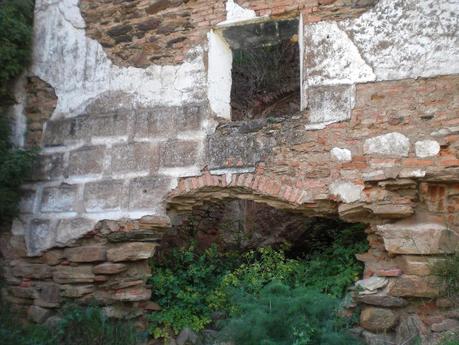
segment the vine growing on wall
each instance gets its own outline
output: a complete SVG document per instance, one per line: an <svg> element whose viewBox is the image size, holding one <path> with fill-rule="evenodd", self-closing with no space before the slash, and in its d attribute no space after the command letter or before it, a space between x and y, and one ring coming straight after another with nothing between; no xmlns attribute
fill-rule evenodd
<svg viewBox="0 0 459 345"><path fill-rule="evenodd" d="M12 87L14 79L18 77L27 66L30 60L33 25L33 12L34 4L32 0L0 0L0 122L0 224L7 222L17 214L20 195L20 185L29 177L36 154L36 150L25 150L16 147L11 141L11 124L6 111L7 107L15 103Z"/></svg>

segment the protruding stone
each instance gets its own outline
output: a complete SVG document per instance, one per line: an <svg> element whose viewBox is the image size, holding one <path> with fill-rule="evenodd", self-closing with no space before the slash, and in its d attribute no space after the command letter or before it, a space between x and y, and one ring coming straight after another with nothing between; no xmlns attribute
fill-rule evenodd
<svg viewBox="0 0 459 345"><path fill-rule="evenodd" d="M56 244L60 246L66 246L71 244L77 239L81 237L94 229L95 221L91 219L79 217L75 218L67 219L63 219L59 222L56 233Z"/></svg>
<svg viewBox="0 0 459 345"><path fill-rule="evenodd" d="M96 266L92 269L95 274L106 274L110 275L119 273L124 271L127 270L127 266L124 264L107 262Z"/></svg>
<svg viewBox="0 0 459 345"><path fill-rule="evenodd" d="M352 154L350 150L343 148L334 147L330 152L333 159L339 162L348 162L352 160Z"/></svg>
<svg viewBox="0 0 459 345"><path fill-rule="evenodd" d="M400 297L437 297L440 292L440 285L436 278L432 276L422 277L411 275L403 275L395 279L389 284L388 289L388 293L393 296Z"/></svg>
<svg viewBox="0 0 459 345"><path fill-rule="evenodd" d="M388 309L378 308L372 307L368 307L362 310L360 317L360 325L364 328L370 331L375 332L379 332L386 331L390 329L395 326L397 321L397 317L395 313Z"/></svg>
<svg viewBox="0 0 459 345"><path fill-rule="evenodd" d="M38 294L34 301L34 304L42 307L49 308L54 308L59 307L61 301L60 294L60 290L59 285L54 283L48 282L43 282L38 284L37 291L38 289Z"/></svg>
<svg viewBox="0 0 459 345"><path fill-rule="evenodd" d="M386 278L374 276L367 279L356 281L356 286L362 288L360 289L371 291L375 291L384 287L388 284L389 280Z"/></svg>
<svg viewBox="0 0 459 345"><path fill-rule="evenodd" d="M436 223L415 223L408 221L403 221L396 223L377 226L378 231L383 237L385 247L388 252L399 254L443 254L455 252L459 242L459 236L454 232L446 228L444 225Z"/></svg>
<svg viewBox="0 0 459 345"><path fill-rule="evenodd" d="M73 262L91 262L106 261L106 251L105 247L101 246L79 246L81 247L70 248L66 248L64 252L65 257L69 260Z"/></svg>
<svg viewBox="0 0 459 345"><path fill-rule="evenodd" d="M64 258L64 251L60 249L53 249L55 250L51 250L47 251L43 256L43 259L45 263L49 265L54 266L60 263Z"/></svg>
<svg viewBox="0 0 459 345"><path fill-rule="evenodd" d="M377 293L379 294L360 295L355 298L358 302L370 305L392 308L393 307L404 307L409 303L405 299L398 297L389 296L383 293Z"/></svg>
<svg viewBox="0 0 459 345"><path fill-rule="evenodd" d="M138 242L131 242L133 243L128 243L117 245L113 247L108 249L107 254L108 260L114 262L129 261L144 260L149 258L153 256L156 248L158 246L156 243Z"/></svg>
<svg viewBox="0 0 459 345"><path fill-rule="evenodd" d="M95 289L94 285L62 285L61 287L62 291L61 294L63 297L74 298L78 298L90 293L92 293Z"/></svg>
<svg viewBox="0 0 459 345"><path fill-rule="evenodd" d="M432 324L431 329L434 332L455 331L454 330L458 331L459 329L459 322L458 320L450 319L446 319L441 322Z"/></svg>
<svg viewBox="0 0 459 345"><path fill-rule="evenodd" d="M92 271L92 266L79 266L75 267L67 266L58 266L55 271L53 275L53 280L58 283L64 284L81 283L92 283L95 276Z"/></svg>
<svg viewBox="0 0 459 345"><path fill-rule="evenodd" d="M40 264L32 264L24 262L18 262L14 264L14 269L13 274L17 277L29 278L34 279L44 279L52 277L52 269L48 265Z"/></svg>
<svg viewBox="0 0 459 345"><path fill-rule="evenodd" d="M151 291L150 290L143 287L129 287L131 288L121 289L123 290L118 290L114 293L113 297L115 300L122 301L130 302L139 301L149 300L151 295Z"/></svg>
<svg viewBox="0 0 459 345"><path fill-rule="evenodd" d="M389 133L365 140L364 145L364 153L369 155L373 154L380 155L387 155L401 157L407 157L410 149L410 142L408 138L404 135L396 132L391 132L393 133Z"/></svg>
<svg viewBox="0 0 459 345"><path fill-rule="evenodd" d="M411 255L399 255L396 260L402 270L404 274L408 275L427 276L431 274L431 271L434 264L442 260L441 258L427 256Z"/></svg>
<svg viewBox="0 0 459 345"><path fill-rule="evenodd" d="M330 194L334 195L340 198L343 202L347 203L351 203L360 200L362 192L364 188L362 185L358 185L348 181L336 181L329 186Z"/></svg>
<svg viewBox="0 0 459 345"><path fill-rule="evenodd" d="M43 308L35 305L33 305L28 308L27 315L28 315L28 319L36 323L42 324L48 317L50 317L52 312L48 309Z"/></svg>
<svg viewBox="0 0 459 345"><path fill-rule="evenodd" d="M432 157L437 155L440 151L440 146L438 142L434 140L425 140L421 141L417 141L415 144L415 148L416 156L420 158Z"/></svg>

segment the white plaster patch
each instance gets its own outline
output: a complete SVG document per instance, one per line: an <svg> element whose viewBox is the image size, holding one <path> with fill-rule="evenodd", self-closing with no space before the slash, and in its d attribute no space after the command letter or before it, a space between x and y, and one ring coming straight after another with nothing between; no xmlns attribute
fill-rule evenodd
<svg viewBox="0 0 459 345"><path fill-rule="evenodd" d="M338 196L344 203L351 203L360 200L361 196L361 192L362 192L364 188L362 185L358 185L348 181L336 181L330 185L329 190L331 195Z"/></svg>
<svg viewBox="0 0 459 345"><path fill-rule="evenodd" d="M459 0L381 0L374 7L357 18L346 20L338 23L322 22L305 26L305 45L306 49L305 82L306 87L317 85L327 85L350 84L378 80L393 80L409 78L426 77L459 73L459 39L458 28Z"/></svg>
<svg viewBox="0 0 459 345"><path fill-rule="evenodd" d="M340 162L348 162L352 160L352 154L350 150L343 148L334 147L330 152L333 159Z"/></svg>
<svg viewBox="0 0 459 345"><path fill-rule="evenodd" d="M347 34L339 28L337 22L324 22L326 21L305 26L305 54L308 58L309 63L306 67L307 83L309 87L317 85L327 85L350 84L360 82L374 81L376 77L371 68L362 58L357 48Z"/></svg>
<svg viewBox="0 0 459 345"><path fill-rule="evenodd" d="M55 90L58 100L53 118L61 116L75 116L81 114L90 102L105 92L123 91L133 96L133 106L137 107L161 104L166 105L179 105L183 103L204 97L206 86L206 80L202 49L196 49L193 59L176 66L162 66L152 65L145 69L130 67L120 67L113 65L106 55L101 45L96 41L86 37L84 29L84 22L79 9L77 0L64 0L54 3L44 0L38 0L36 6L34 28L34 44L32 74L36 75L51 85Z"/></svg>
<svg viewBox="0 0 459 345"><path fill-rule="evenodd" d="M246 9L240 6L233 1L235 0L228 0L226 4L226 10L227 14L226 16L226 20L219 24L228 24L252 19L257 17L255 12L254 10Z"/></svg>
<svg viewBox="0 0 459 345"><path fill-rule="evenodd" d="M416 156L420 158L432 157L437 155L440 151L440 146L438 142L434 140L425 140L421 141L417 141L415 144L415 148Z"/></svg>
<svg viewBox="0 0 459 345"><path fill-rule="evenodd" d="M209 49L208 85L208 97L211 109L216 115L227 119L231 119L231 107L230 103L232 80L232 51L224 39L218 34L212 31L208 33Z"/></svg>
<svg viewBox="0 0 459 345"><path fill-rule="evenodd" d="M426 174L426 170L407 168L405 168L401 170L399 174L399 177L404 178L420 178L425 176Z"/></svg>
<svg viewBox="0 0 459 345"><path fill-rule="evenodd" d="M365 140L364 145L364 154L373 154L388 155L404 157L408 156L410 148L410 142L408 138L402 134L397 132L389 133Z"/></svg>

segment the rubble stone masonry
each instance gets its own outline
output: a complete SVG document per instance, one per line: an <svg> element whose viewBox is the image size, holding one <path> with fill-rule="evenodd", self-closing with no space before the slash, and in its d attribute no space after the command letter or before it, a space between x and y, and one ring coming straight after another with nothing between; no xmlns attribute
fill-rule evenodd
<svg viewBox="0 0 459 345"><path fill-rule="evenodd" d="M88 303L94 299L103 306L109 316L142 318L144 311L159 309L150 299L148 259L152 257L165 231L171 227L169 215L190 211L194 204L229 198L247 199L314 217L331 217L368 224L369 251L358 256L365 264L363 292L355 298L361 306L361 334L371 345L383 340L400 344L417 333L425 344L435 344L445 330L458 326L457 300L444 298L430 264L459 249L459 2L455 0L301 0L297 1L269 0L244 1L202 0L96 0L36 0L34 61L27 75L23 107L15 107L16 116L29 118L25 143L41 145L40 160L32 180L25 185L20 216L14 220L11 231L1 234L0 244L7 287L1 292L36 322L48 321L66 300ZM230 26L256 21L301 16L299 36L302 55L302 111L279 118L232 122L216 111L209 93L209 53L208 35Z"/></svg>

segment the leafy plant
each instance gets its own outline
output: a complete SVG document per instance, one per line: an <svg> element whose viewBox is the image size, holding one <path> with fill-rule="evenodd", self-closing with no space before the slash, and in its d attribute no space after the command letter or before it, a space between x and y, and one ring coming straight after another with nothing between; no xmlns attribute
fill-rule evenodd
<svg viewBox="0 0 459 345"><path fill-rule="evenodd" d="M458 333L452 332L454 333L448 334L442 338L442 339L438 345L459 345L459 333Z"/></svg>
<svg viewBox="0 0 459 345"><path fill-rule="evenodd" d="M445 256L443 260L439 260L435 262L432 267L432 274L438 277L443 288L443 290L446 296L457 296L459 293L459 251L454 254Z"/></svg>
<svg viewBox="0 0 459 345"><path fill-rule="evenodd" d="M257 295L250 294L240 290L231 297L231 302L239 306L239 314L226 322L221 332L222 340L229 340L239 345L319 345L358 344L358 342L346 333L345 329L340 327L336 313L338 304L336 299L307 288L292 288L284 284L274 281L263 287Z"/></svg>
<svg viewBox="0 0 459 345"><path fill-rule="evenodd" d="M30 176L36 158L37 150L26 150L14 147L10 142L10 126L7 118L0 116L0 223L6 222L16 215L18 211L18 204L21 196L20 187L25 180Z"/></svg>
<svg viewBox="0 0 459 345"><path fill-rule="evenodd" d="M28 64L30 60L30 54L32 38L33 7L35 3L31 0L4 0L0 2L0 66L3 66L0 70L0 101L6 97L8 92L7 87L8 82L18 76Z"/></svg>
<svg viewBox="0 0 459 345"><path fill-rule="evenodd" d="M133 324L125 321L109 320L99 307L91 306L84 308L83 307L69 306L64 312L62 321L58 324L57 334L59 345L134 345L139 343L139 335Z"/></svg>
<svg viewBox="0 0 459 345"><path fill-rule="evenodd" d="M153 286L152 298L162 307L162 311L151 314L149 318L151 323L150 330L154 337L167 337L174 334L178 334L183 328L188 327L195 331L199 331L205 328L211 321L211 315L213 311L208 302L209 293L219 284L221 277L235 265L236 259L232 254L220 254L214 245L203 253L197 253L195 246L191 246L181 250L174 250L163 258L152 263L152 269L154 273L150 281Z"/></svg>

